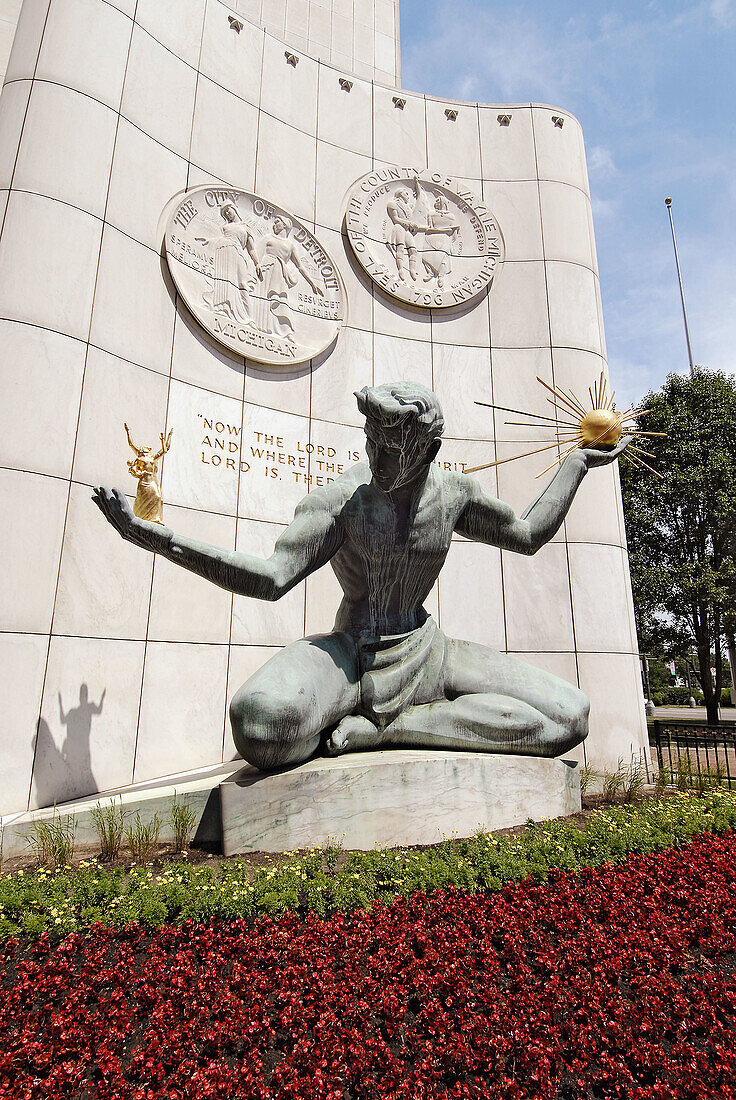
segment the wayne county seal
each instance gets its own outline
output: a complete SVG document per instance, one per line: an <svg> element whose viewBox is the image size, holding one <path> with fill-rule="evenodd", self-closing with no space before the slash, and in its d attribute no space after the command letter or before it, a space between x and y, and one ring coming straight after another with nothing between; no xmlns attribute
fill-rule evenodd
<svg viewBox="0 0 736 1100"><path fill-rule="evenodd" d="M170 213L165 232L165 252L172 278L187 307L207 331L226 348L261 363L285 367L309 360L333 344L345 314L345 295L336 266L314 235L294 217L261 197L241 190L200 187L184 194Z"/></svg>
<svg viewBox="0 0 736 1100"><path fill-rule="evenodd" d="M498 222L485 205L459 181L440 173L404 168L387 167L374 170L355 182L349 194L345 220L348 237L356 257L369 276L387 293L404 302L421 307L441 308L460 305L473 299L490 284L504 257L504 241Z"/></svg>

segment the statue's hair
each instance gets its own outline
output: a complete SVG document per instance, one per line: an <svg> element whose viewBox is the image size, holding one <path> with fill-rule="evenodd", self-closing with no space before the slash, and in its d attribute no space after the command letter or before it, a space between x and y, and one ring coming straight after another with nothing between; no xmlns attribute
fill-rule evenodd
<svg viewBox="0 0 736 1100"><path fill-rule="evenodd" d="M373 387L365 387L355 394L360 412L380 430L412 429L425 438L428 443L440 438L444 429L444 419L438 399L432 391L419 383L402 381Z"/></svg>

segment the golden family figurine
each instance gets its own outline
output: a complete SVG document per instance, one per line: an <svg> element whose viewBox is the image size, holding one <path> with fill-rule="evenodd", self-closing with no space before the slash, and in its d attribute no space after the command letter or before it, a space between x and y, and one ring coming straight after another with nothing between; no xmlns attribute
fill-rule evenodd
<svg viewBox="0 0 736 1100"><path fill-rule="evenodd" d="M127 422L124 426L129 444L136 457L127 463L131 475L139 481L133 508L135 517L162 525L163 500L158 479L158 461L170 448L173 429L169 431L168 436L164 439L164 433L160 434L161 447L154 455L152 447L139 447L133 442Z"/></svg>

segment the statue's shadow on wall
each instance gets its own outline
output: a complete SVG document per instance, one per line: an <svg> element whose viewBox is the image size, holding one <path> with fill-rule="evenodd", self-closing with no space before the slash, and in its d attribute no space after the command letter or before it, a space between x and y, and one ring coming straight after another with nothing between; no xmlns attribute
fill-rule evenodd
<svg viewBox="0 0 736 1100"><path fill-rule="evenodd" d="M82 682L79 689L78 702L66 710L62 694L58 695L59 721L64 733L59 745L54 737L49 724L43 717L39 719L35 741L35 760L33 778L38 804L44 806L96 793L99 788L92 769L90 745L93 719L102 713L106 692L104 688L97 703L90 699L88 685Z"/></svg>

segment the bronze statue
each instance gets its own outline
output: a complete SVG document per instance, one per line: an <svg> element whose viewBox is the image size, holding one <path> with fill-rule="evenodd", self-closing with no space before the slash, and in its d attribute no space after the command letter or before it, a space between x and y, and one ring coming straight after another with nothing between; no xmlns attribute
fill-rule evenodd
<svg viewBox="0 0 736 1100"><path fill-rule="evenodd" d="M436 395L419 384L402 382L364 389L356 395L365 423L368 462L357 463L335 481L306 495L268 560L199 543L135 516L121 491L98 487L93 497L109 522L128 540L237 593L273 602L329 561L345 593L332 633L305 638L279 651L237 691L230 704L230 715L235 745L246 760L262 770L303 762L322 749L331 754L393 746L430 747L553 757L569 751L587 736L589 701L578 688L514 658L478 644L447 638L422 606L446 559L453 533L512 552L533 555L556 534L588 469L613 462L628 445L628 435L612 448L577 447L563 462L537 500L518 518L507 504L486 494L474 478L435 467L444 424Z"/></svg>

